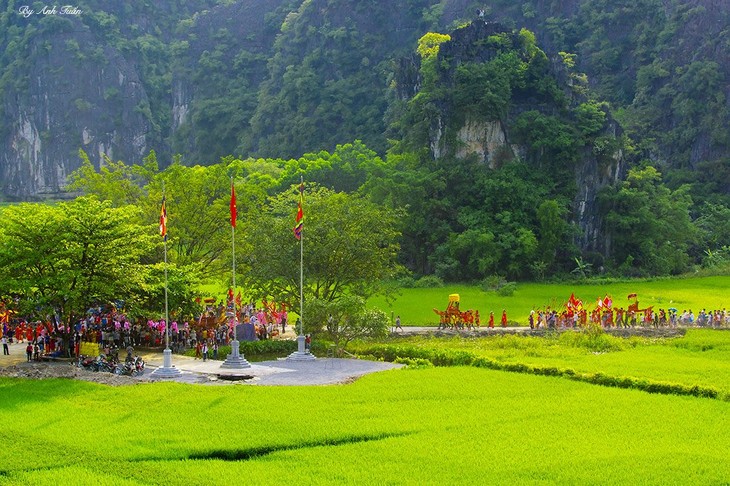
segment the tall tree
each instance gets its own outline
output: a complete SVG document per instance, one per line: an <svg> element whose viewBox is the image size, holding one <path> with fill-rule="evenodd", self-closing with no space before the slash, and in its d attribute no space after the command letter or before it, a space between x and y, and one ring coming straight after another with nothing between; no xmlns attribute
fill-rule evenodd
<svg viewBox="0 0 730 486"><path fill-rule="evenodd" d="M144 288L148 270L141 262L142 257L152 250L154 243L151 225L145 227L139 224L134 207L112 208L110 202L101 202L94 197L83 197L73 201L57 205L23 204L6 208L3 212L4 227L0 237L0 293L21 295L26 314L39 316L59 314L67 323L86 312L87 308L127 298L133 294L133 289Z"/></svg>
<svg viewBox="0 0 730 486"><path fill-rule="evenodd" d="M304 193L304 267L305 301L308 297L329 301L336 301L346 294L354 294L365 298L378 291L383 280L393 275L398 269L397 262L399 213L376 205L358 196L335 192L319 187L309 187ZM272 297L295 306L299 304L299 278L300 246L293 234L298 191L292 190L270 198L269 203L257 216L242 225L247 254L237 268L247 267L242 279L257 297Z"/></svg>
<svg viewBox="0 0 730 486"><path fill-rule="evenodd" d="M697 231L691 222L689 212L693 200L684 187L673 192L663 184L661 173L652 166L641 169L631 169L626 180L615 189L605 191L602 195L602 203L607 212L606 219L607 231L612 240L612 255L623 274L655 274L659 275L676 274L686 270L689 262L687 252L689 245L696 240Z"/></svg>

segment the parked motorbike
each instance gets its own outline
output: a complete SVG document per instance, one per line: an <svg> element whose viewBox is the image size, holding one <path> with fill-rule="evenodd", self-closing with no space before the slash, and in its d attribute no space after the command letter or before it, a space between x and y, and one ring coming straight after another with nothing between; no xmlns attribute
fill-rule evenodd
<svg viewBox="0 0 730 486"><path fill-rule="evenodd" d="M121 374L132 376L137 376L143 374L145 365L144 360L138 356L133 357L129 357L125 362L122 368Z"/></svg>

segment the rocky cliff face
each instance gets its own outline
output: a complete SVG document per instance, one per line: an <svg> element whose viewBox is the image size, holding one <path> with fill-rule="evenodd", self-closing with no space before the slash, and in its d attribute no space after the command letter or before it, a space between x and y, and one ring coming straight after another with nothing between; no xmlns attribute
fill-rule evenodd
<svg viewBox="0 0 730 486"><path fill-rule="evenodd" d="M80 46L94 43L93 36L84 30L78 21L72 21L67 29L40 33L32 38L28 44L27 57L34 59L27 69L15 74L22 76L22 83L13 90L7 90L2 101L4 114L2 143L4 147L0 161L0 192L12 198L24 199L59 195L66 184L66 177L81 164L77 151L83 148L97 165L103 165L106 158L137 161L148 148L147 134L151 127L141 112L148 102L135 67L114 49L100 46L93 57L83 54Z"/></svg>

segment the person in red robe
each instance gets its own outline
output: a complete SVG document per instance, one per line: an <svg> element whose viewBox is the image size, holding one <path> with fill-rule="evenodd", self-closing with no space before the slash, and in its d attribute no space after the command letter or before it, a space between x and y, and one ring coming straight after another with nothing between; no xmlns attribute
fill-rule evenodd
<svg viewBox="0 0 730 486"><path fill-rule="evenodd" d="M501 323L502 327L507 327L507 317L506 310L503 310L502 316L501 319Z"/></svg>
<svg viewBox="0 0 730 486"><path fill-rule="evenodd" d="M490 312L490 315L488 325L489 328L494 328L494 313L492 312Z"/></svg>

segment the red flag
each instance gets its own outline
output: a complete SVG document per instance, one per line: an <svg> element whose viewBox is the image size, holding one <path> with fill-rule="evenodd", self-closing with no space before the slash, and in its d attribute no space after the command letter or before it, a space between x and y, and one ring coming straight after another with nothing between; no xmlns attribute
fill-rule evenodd
<svg viewBox="0 0 730 486"><path fill-rule="evenodd" d="M609 309L613 308L612 307L612 300L607 294L603 301L603 306Z"/></svg>
<svg viewBox="0 0 730 486"><path fill-rule="evenodd" d="M304 186L303 182L299 186L300 198L298 204L298 208L295 221L295 226L293 229L295 237L299 241L301 238L303 226L303 194Z"/></svg>
<svg viewBox="0 0 730 486"><path fill-rule="evenodd" d="M159 230L162 237L166 242L167 232L167 221L166 202L166 198L164 195L163 197L160 215L160 221Z"/></svg>
<svg viewBox="0 0 730 486"><path fill-rule="evenodd" d="M231 225L234 229L236 227L237 213L236 200L235 191L233 183L231 183L231 188L230 211L230 217Z"/></svg>

